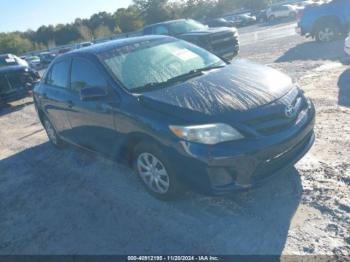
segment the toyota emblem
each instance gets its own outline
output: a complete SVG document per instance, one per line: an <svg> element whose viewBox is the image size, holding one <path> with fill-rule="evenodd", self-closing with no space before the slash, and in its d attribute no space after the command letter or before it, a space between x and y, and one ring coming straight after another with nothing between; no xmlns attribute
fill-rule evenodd
<svg viewBox="0 0 350 262"><path fill-rule="evenodd" d="M295 117L295 112L296 114L295 108L291 105L287 105L289 106L286 106L285 110L285 114L287 118L291 118Z"/></svg>

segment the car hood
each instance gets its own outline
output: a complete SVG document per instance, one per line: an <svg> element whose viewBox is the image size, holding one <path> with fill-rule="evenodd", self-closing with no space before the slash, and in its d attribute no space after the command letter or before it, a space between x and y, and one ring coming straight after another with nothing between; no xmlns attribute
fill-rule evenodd
<svg viewBox="0 0 350 262"><path fill-rule="evenodd" d="M23 72L27 67L22 65L14 65L12 66L8 66L0 67L0 74L9 73L19 72Z"/></svg>
<svg viewBox="0 0 350 262"><path fill-rule="evenodd" d="M245 111L259 107L270 103L280 98L289 92L294 87L291 78L280 72L271 68L253 63L245 60L235 60L233 63L221 69L215 69L200 76L179 84L162 89L146 92L141 95L140 99L145 105L158 111L180 116L193 113L210 116L216 116L221 114Z"/></svg>
<svg viewBox="0 0 350 262"><path fill-rule="evenodd" d="M237 29L235 28L221 27L217 27L219 28L209 28L201 30L188 32L188 33L181 34L181 36L192 36L196 35L197 36L208 35L220 33L229 31L233 32L237 32Z"/></svg>

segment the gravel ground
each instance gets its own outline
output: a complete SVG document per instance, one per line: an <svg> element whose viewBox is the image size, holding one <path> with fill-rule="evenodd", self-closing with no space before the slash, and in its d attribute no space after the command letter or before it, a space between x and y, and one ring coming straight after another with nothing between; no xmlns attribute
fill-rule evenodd
<svg viewBox="0 0 350 262"><path fill-rule="evenodd" d="M243 46L239 56L273 66L293 76L315 103L317 109L316 142L311 151L297 165L262 187L243 193L238 193L216 198L204 196L189 192L176 202L164 203L154 199L148 195L128 168L105 158L71 147L64 150L57 150L50 145L36 115L30 99L21 100L0 111L0 254L209 254L307 254L350 255L350 249L350 100L350 71L341 41L335 43L321 45L297 36L290 36Z"/></svg>

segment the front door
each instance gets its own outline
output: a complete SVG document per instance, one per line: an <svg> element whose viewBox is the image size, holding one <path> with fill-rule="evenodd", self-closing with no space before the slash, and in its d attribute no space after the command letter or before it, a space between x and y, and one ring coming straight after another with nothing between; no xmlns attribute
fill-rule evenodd
<svg viewBox="0 0 350 262"><path fill-rule="evenodd" d="M117 153L118 136L114 124L114 113L118 106L118 102L117 97L113 90L110 89L107 83L105 73L100 70L95 64L84 58L73 58L71 67L70 88L72 95L72 99L71 110L68 111L68 117L72 130L72 134L74 141L78 144L98 152L110 155ZM91 87L104 89L107 95L104 97L83 101L80 97L80 90Z"/></svg>

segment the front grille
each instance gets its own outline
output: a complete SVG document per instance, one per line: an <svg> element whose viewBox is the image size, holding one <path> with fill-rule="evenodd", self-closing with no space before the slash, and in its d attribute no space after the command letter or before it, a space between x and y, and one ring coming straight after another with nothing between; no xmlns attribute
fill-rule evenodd
<svg viewBox="0 0 350 262"><path fill-rule="evenodd" d="M307 106L305 99L299 90L295 88L278 102L270 106L266 112L264 111L256 117L244 121L244 124L248 126L260 134L266 136L272 135L283 131L289 128L295 124L301 116L302 112L306 110ZM288 117L286 114L286 107L291 105L294 111L293 116Z"/></svg>
<svg viewBox="0 0 350 262"><path fill-rule="evenodd" d="M235 36L233 32L225 32L223 33L218 33L211 36L211 45L213 50L220 50L229 48L233 48L234 46L238 44L238 40Z"/></svg>

